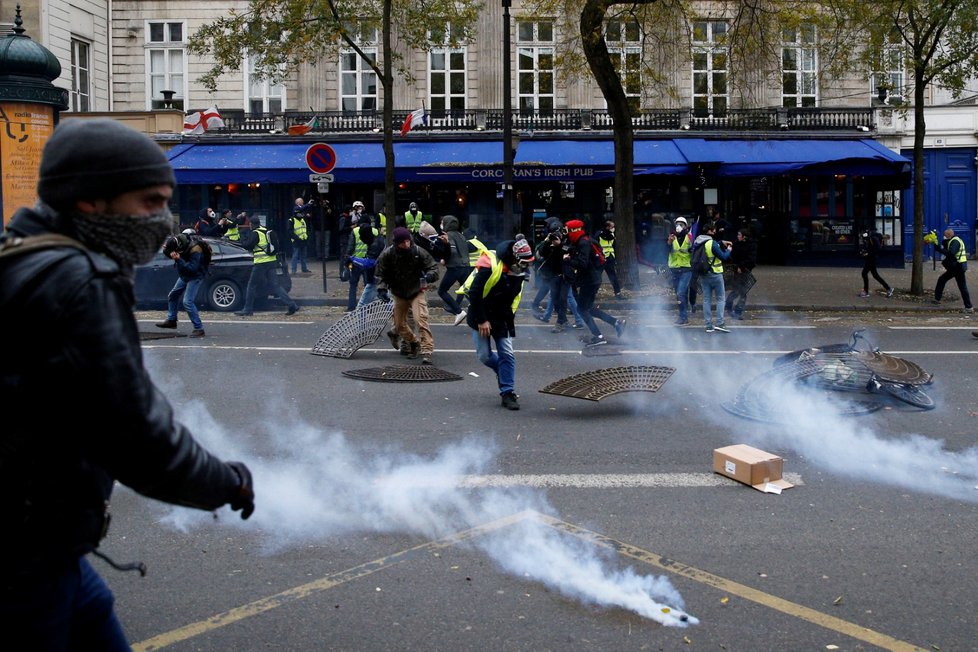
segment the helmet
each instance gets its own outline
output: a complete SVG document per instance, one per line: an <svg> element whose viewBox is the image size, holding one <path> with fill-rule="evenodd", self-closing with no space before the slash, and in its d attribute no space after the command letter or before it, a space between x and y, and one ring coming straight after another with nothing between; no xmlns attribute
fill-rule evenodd
<svg viewBox="0 0 978 652"><path fill-rule="evenodd" d="M183 233L173 236L169 236L164 242L163 249L163 253L168 256L175 251L183 251L189 246L189 235Z"/></svg>
<svg viewBox="0 0 978 652"><path fill-rule="evenodd" d="M676 218L675 222L677 223L681 223L685 225L688 225L687 221L685 217L680 216Z"/></svg>
<svg viewBox="0 0 978 652"><path fill-rule="evenodd" d="M413 210L411 211L417 210L417 205L415 202L411 202L409 205L409 210Z"/></svg>
<svg viewBox="0 0 978 652"><path fill-rule="evenodd" d="M357 200L353 202L353 207L354 209L359 208L364 208L364 205L362 201Z"/></svg>

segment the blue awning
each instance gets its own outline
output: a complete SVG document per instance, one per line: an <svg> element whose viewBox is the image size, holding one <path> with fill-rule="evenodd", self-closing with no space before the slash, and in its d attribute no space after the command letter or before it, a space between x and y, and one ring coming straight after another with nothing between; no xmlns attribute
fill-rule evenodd
<svg viewBox="0 0 978 652"><path fill-rule="evenodd" d="M576 181L614 177L615 172L614 142L610 140L589 140L585 141L563 140L523 140L519 145L514 161L514 179L518 180L524 176L529 179L549 181L556 180ZM636 140L634 144L634 174L689 174L689 166L672 140Z"/></svg>
<svg viewBox="0 0 978 652"><path fill-rule="evenodd" d="M306 165L305 154L311 143L198 143L178 145L167 152L179 184L268 183L308 183L311 172ZM396 181L401 182L469 180L493 176L489 168L502 166L502 143L497 141L474 141L470 142L417 142L395 143ZM336 183L383 183L385 163L382 142L330 144L336 154L336 164L332 172Z"/></svg>
<svg viewBox="0 0 978 652"><path fill-rule="evenodd" d="M716 176L766 176L792 172L818 174L876 175L896 175L908 173L912 162L871 139L841 140L812 140L790 139L764 140L709 140L697 138L675 139L676 146L689 163L706 167Z"/></svg>
<svg viewBox="0 0 978 652"><path fill-rule="evenodd" d="M871 139L829 140L774 139L768 140L709 140L701 138L634 140L634 174L700 175L701 171L717 177L767 176L790 173L866 175L909 175L910 161ZM190 143L178 145L167 152L179 184L272 183L308 183L310 172L304 159L309 142L272 142L264 143ZM412 141L395 143L396 182L467 183L485 181L503 181L502 141ZM611 178L614 174L614 144L612 140L561 140L523 139L514 157L514 181L580 181ZM331 145L336 154L335 183L384 183L384 156L381 142L358 143L340 142Z"/></svg>

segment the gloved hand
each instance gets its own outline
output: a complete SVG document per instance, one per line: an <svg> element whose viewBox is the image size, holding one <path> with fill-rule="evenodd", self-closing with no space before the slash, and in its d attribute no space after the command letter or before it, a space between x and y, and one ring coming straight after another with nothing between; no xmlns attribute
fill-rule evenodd
<svg viewBox="0 0 978 652"><path fill-rule="evenodd" d="M227 464L232 468L238 477L240 484L236 491L229 501L230 506L233 511L241 511L241 516L242 520L247 520L252 514L255 508L252 475L243 462L228 462Z"/></svg>
<svg viewBox="0 0 978 652"><path fill-rule="evenodd" d="M432 284L438 280L438 276L437 272L429 272L425 275L425 279L427 283Z"/></svg>
<svg viewBox="0 0 978 652"><path fill-rule="evenodd" d="M382 301L386 303L391 300L389 294L388 289L382 288L377 291L378 298Z"/></svg>

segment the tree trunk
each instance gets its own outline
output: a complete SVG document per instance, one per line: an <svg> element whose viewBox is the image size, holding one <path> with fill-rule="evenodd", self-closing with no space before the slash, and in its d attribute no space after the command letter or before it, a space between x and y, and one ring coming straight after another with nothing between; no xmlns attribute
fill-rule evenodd
<svg viewBox="0 0 978 652"><path fill-rule="evenodd" d="M392 0L384 0L383 7L382 32L383 64L382 85L384 94L383 101L383 148L385 159L384 187L385 205L385 213L388 223L387 236L388 242L392 242L392 236L396 211L395 157L393 145L393 75L392 68L393 54L391 42L391 30Z"/></svg>
<svg viewBox="0 0 978 652"><path fill-rule="evenodd" d="M913 185L914 194L913 217L913 247L912 258L911 295L923 295L923 238L925 187L924 168L924 141L926 129L925 116L924 93L926 85L923 79L923 71L918 67L914 75L915 80L914 97L914 124Z"/></svg>
<svg viewBox="0 0 978 652"><path fill-rule="evenodd" d="M634 166L633 127L626 95L607 48L603 33L604 20L609 7L618 4L649 4L656 0L632 0L628 2L620 2L613 0L586 0L581 14L580 25L582 40L582 48L592 73L608 105L609 112L613 120L613 131L615 148L614 209L617 248L616 255L617 268L623 287L632 290L638 289L640 282L637 263L634 215ZM600 223L591 225L594 230L603 225L603 218Z"/></svg>

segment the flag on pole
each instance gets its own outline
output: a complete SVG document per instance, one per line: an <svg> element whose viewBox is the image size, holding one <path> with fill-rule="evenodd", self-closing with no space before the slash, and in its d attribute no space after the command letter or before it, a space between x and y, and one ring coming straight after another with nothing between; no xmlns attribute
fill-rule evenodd
<svg viewBox="0 0 978 652"><path fill-rule="evenodd" d="M195 135L202 134L211 129L223 128L225 124L216 107L212 107L204 111L188 114L185 118L183 129L183 134L188 135Z"/></svg>
<svg viewBox="0 0 978 652"><path fill-rule="evenodd" d="M303 135L309 132L318 125L318 116L313 116L309 121L303 124L292 125L287 128L288 135L295 136Z"/></svg>
<svg viewBox="0 0 978 652"><path fill-rule="evenodd" d="M401 136L406 136L408 132L417 126L424 125L426 122L426 116L424 108L423 108L412 111L407 117L402 125L400 132Z"/></svg>

